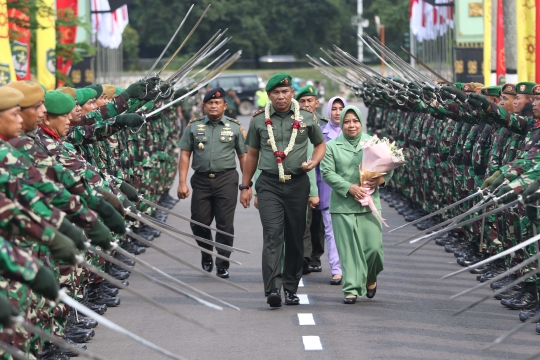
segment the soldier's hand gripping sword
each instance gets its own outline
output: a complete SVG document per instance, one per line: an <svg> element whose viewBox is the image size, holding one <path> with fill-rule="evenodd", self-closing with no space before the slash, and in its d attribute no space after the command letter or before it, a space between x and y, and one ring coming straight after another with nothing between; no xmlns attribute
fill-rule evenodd
<svg viewBox="0 0 540 360"><path fill-rule="evenodd" d="M235 235L231 234L228 233L223 231L209 226L193 220L187 217L181 215L152 202L145 199L141 196L140 198L141 202L145 203L146 204L168 213L169 214L194 224L211 230L228 236L235 237Z"/></svg>
<svg viewBox="0 0 540 360"><path fill-rule="evenodd" d="M220 282L229 285L247 292L250 291L246 288L221 278L198 267L174 255L150 242L138 235L128 230L126 233L129 236L137 240L161 253L166 256L184 265L202 274Z"/></svg>
<svg viewBox="0 0 540 360"><path fill-rule="evenodd" d="M172 359L179 360L185 360L185 358L179 356L150 342L118 325L98 314L71 298L65 293L65 289L61 289L59 293L62 302L91 318L99 322L99 324L128 337L140 344L164 355Z"/></svg>
<svg viewBox="0 0 540 360"><path fill-rule="evenodd" d="M196 301L201 304L215 310L223 310L223 308L212 303L208 302L193 295L189 293L169 285L132 267L125 264L121 261L107 254L102 251L91 246L87 246L89 250L98 255L107 261L128 271L139 275L145 278L154 283L156 283L161 286L176 293L184 296Z"/></svg>
<svg viewBox="0 0 540 360"><path fill-rule="evenodd" d="M131 259L135 262L150 270L152 270L172 281L190 290L199 294L222 304L236 310L240 310L241 309L231 304L213 296L194 287L177 279L157 268L146 262L142 260L138 257L117 246L116 251L125 256Z"/></svg>

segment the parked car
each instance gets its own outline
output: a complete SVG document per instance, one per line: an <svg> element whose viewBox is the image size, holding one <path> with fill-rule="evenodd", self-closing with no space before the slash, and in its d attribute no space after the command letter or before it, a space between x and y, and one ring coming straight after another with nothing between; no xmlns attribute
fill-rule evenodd
<svg viewBox="0 0 540 360"><path fill-rule="evenodd" d="M241 74L228 74L222 75L210 83L210 87L221 87L226 91L232 88L237 94L241 102L238 109L239 115L250 115L254 110L254 100L255 92L258 90L259 84L262 80L257 74L251 73L243 73Z"/></svg>

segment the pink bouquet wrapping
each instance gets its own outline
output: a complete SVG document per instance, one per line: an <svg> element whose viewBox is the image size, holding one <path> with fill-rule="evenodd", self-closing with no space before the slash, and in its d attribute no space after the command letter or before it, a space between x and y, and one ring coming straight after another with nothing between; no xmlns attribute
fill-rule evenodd
<svg viewBox="0 0 540 360"><path fill-rule="evenodd" d="M363 151L363 155L362 162L359 166L360 176L360 186L364 185L367 180L373 179L384 175L400 166L406 163L402 149L398 149L394 141L392 143L386 138L380 139L375 135L362 145ZM362 206L369 206L370 210L377 216L386 227L388 227L381 215L376 208L372 196L374 190L366 187L362 188L369 194L359 201Z"/></svg>

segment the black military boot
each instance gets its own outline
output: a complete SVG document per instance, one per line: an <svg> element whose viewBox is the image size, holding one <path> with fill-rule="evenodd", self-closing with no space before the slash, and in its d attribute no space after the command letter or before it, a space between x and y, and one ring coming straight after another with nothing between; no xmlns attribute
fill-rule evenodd
<svg viewBox="0 0 540 360"><path fill-rule="evenodd" d="M513 281L517 278L517 275L513 274L510 275L502 279L491 284L490 283L490 287L494 290L496 290L502 288L508 284Z"/></svg>
<svg viewBox="0 0 540 360"><path fill-rule="evenodd" d="M510 299L505 299L501 300L501 304L506 307L513 310L521 310L534 308L538 302L538 296L536 287L536 283L526 282L522 284L521 291L514 297Z"/></svg>
<svg viewBox="0 0 540 360"><path fill-rule="evenodd" d="M533 309L529 310L522 310L519 315L519 318L521 322L524 322L529 319L535 316L540 313L540 302L538 302L536 306Z"/></svg>

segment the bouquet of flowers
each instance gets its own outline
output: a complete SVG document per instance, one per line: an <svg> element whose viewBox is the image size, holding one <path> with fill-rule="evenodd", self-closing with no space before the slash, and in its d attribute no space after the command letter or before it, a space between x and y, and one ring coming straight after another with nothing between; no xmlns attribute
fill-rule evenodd
<svg viewBox="0 0 540 360"><path fill-rule="evenodd" d="M362 162L359 166L360 176L360 186L364 185L369 180L382 176L406 163L402 149L398 148L394 141L392 143L386 138L380 139L375 135L362 144L363 152ZM369 194L359 201L364 206L369 206L371 210L381 221L387 228L388 226L377 210L371 196L374 190L367 188L363 188Z"/></svg>

